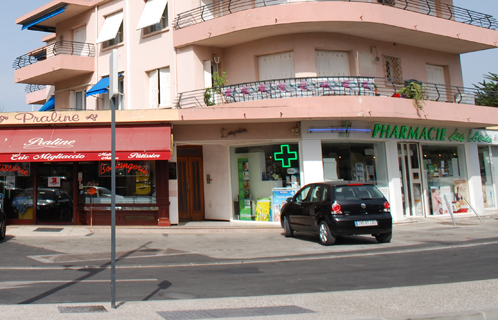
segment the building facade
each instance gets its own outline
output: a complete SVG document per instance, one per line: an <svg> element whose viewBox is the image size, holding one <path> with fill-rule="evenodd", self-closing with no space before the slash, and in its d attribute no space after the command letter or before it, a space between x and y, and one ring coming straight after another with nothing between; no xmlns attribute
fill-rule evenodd
<svg viewBox="0 0 498 320"><path fill-rule="evenodd" d="M124 0L54 0L15 20L25 29L46 32L45 45L23 55L14 62L15 82L28 84L27 104L41 104L40 112L4 114L0 127L5 136L17 137L2 150L3 205L11 223L39 223L110 224L109 192L107 133L110 122L109 81L111 52L118 51L118 72L117 127L120 176L117 185L118 224L155 225L165 226L191 220L235 220L278 223L280 205L304 183L337 179L376 184L390 202L394 220L487 211L497 209L498 153L498 134L486 128L498 125L498 109L479 105L478 90L464 88L459 54L494 48L498 42L497 21L488 15L453 6L452 1L390 1L198 0L187 1L165 0L130 1ZM423 90L421 98L412 99L408 90L416 85ZM65 210L46 210L51 204L57 204ZM61 193L50 200L48 193Z"/></svg>

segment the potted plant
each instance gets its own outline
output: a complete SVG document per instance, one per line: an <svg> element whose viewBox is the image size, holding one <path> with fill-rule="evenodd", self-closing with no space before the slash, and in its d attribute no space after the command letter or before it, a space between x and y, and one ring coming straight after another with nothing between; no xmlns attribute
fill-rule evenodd
<svg viewBox="0 0 498 320"><path fill-rule="evenodd" d="M420 81L414 80L405 81L405 86L396 92L403 97L409 99L413 99L413 103L417 108L422 109L425 102L425 89L424 85Z"/></svg>
<svg viewBox="0 0 498 320"><path fill-rule="evenodd" d="M207 88L206 89L204 95L204 101L207 106L211 106L216 105L216 101L222 100L224 104L226 101L223 96L221 91L222 87L224 87L228 81L226 78L226 71L222 71L221 76L218 72L214 72L212 75L213 81L214 83L213 87ZM215 99L213 101L213 94L215 95Z"/></svg>

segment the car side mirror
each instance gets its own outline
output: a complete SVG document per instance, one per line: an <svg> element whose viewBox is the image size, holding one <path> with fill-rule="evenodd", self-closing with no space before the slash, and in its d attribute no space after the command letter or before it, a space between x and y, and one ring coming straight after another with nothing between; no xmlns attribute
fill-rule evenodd
<svg viewBox="0 0 498 320"><path fill-rule="evenodd" d="M292 197L288 197L286 200L287 203L292 202Z"/></svg>

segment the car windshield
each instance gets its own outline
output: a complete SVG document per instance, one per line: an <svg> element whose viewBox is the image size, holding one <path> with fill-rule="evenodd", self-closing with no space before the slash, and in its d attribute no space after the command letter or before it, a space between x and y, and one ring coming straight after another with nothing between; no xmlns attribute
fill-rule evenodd
<svg viewBox="0 0 498 320"><path fill-rule="evenodd" d="M364 200L369 199L380 199L384 198L383 194L373 185L350 185L346 186L339 186L335 188L335 200L349 200L360 199Z"/></svg>

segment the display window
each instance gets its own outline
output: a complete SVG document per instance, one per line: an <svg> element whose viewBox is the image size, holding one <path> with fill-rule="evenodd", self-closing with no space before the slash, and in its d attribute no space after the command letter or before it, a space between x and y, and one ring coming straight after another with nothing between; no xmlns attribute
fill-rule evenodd
<svg viewBox="0 0 498 320"><path fill-rule="evenodd" d="M492 157L498 156L498 147L480 146L478 150L480 169L484 207L487 208L492 208L496 207L494 192L493 180L492 169Z"/></svg>
<svg viewBox="0 0 498 320"><path fill-rule="evenodd" d="M280 221L280 208L285 203L287 198L292 197L300 187L299 145L295 143L284 143L280 144L230 147L231 158L232 194L234 198L234 220L275 222Z"/></svg>
<svg viewBox="0 0 498 320"><path fill-rule="evenodd" d="M156 183L155 166L155 161L116 161L116 204L156 204L155 187ZM79 191L78 204L111 204L111 162L89 162L87 163L79 163L78 173L79 187Z"/></svg>
<svg viewBox="0 0 498 320"><path fill-rule="evenodd" d="M0 166L0 206L4 211L8 219L17 220L29 220L33 219L33 177L31 173L30 163L2 163Z"/></svg>
<svg viewBox="0 0 498 320"><path fill-rule="evenodd" d="M322 152L324 175L324 181L331 181L337 180L354 181L375 184L389 201L387 167L387 160L385 142L367 143L343 143L322 141Z"/></svg>
<svg viewBox="0 0 498 320"><path fill-rule="evenodd" d="M423 168L426 173L428 187L430 192L429 196L431 213L433 215L450 214L449 207L450 205L453 213L461 213L470 211L468 200L469 200L469 188L465 157L464 146L430 145L422 145L422 150Z"/></svg>

